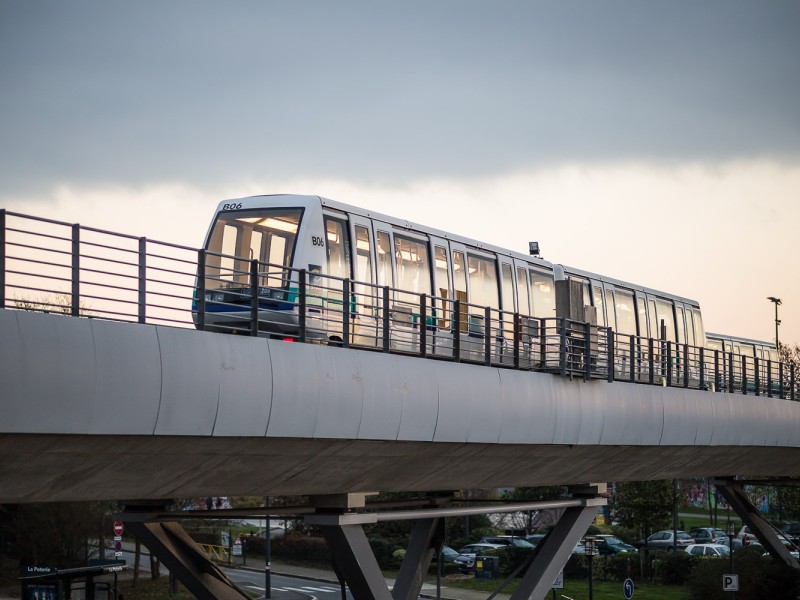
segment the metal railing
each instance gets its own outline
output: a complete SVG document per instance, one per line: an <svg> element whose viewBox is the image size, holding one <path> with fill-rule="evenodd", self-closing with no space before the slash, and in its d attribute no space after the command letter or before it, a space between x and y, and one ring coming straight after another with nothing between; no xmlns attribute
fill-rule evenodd
<svg viewBox="0 0 800 600"><path fill-rule="evenodd" d="M0 307L102 319L184 327L242 335L264 335L305 343L317 343L497 367L548 372L585 380L596 379L798 399L798 384L794 366L667 341L613 333L612 329L562 318L540 318L473 304L461 300L413 292L176 245L0 210Z"/></svg>

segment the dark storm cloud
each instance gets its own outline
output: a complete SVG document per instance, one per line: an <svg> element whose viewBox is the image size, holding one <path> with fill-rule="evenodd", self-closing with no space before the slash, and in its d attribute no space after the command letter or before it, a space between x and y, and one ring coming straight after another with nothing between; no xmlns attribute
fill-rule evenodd
<svg viewBox="0 0 800 600"><path fill-rule="evenodd" d="M473 2L459 1L386 3L360 2L2 2L0 13L0 192L22 192L63 182L140 184L152 181L224 182L247 177L329 177L397 181L418 177L479 175L566 161L673 161L747 158L796 159L800 150L800 5L792 2Z"/></svg>

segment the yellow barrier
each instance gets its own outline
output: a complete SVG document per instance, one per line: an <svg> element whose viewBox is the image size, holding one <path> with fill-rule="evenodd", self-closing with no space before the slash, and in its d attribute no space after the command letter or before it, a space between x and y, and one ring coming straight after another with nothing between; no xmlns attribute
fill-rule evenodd
<svg viewBox="0 0 800 600"><path fill-rule="evenodd" d="M224 562L227 562L229 558L228 555L228 548L224 546L215 545L207 544L198 544L209 557L212 560L216 560Z"/></svg>

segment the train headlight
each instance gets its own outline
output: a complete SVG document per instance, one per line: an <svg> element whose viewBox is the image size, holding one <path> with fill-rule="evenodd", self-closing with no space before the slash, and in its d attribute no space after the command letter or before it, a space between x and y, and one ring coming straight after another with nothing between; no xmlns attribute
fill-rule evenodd
<svg viewBox="0 0 800 600"><path fill-rule="evenodd" d="M206 302L223 302L225 298L225 294L222 292L206 292Z"/></svg>

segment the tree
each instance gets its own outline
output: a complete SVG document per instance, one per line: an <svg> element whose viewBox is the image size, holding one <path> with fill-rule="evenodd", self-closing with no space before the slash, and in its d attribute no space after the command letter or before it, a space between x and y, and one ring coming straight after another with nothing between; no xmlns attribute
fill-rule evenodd
<svg viewBox="0 0 800 600"><path fill-rule="evenodd" d="M536 502L561 499L565 497L567 488L563 486L540 486L536 487L518 487L503 493L502 500L509 502ZM543 529L554 524L557 519L556 512L563 512L554 510L525 511L525 513L510 513L509 518L511 528L524 528L529 532L539 529ZM524 525L520 527L520 516L524 521Z"/></svg>
<svg viewBox="0 0 800 600"><path fill-rule="evenodd" d="M103 533L111 527L107 515L115 509L116 504L105 502L24 504L16 506L12 516L11 532L15 542L16 551L21 564L42 565L53 565L61 567L72 567L86 564L87 559L93 554L96 540L103 538Z"/></svg>
<svg viewBox="0 0 800 600"><path fill-rule="evenodd" d="M778 348L780 361L785 364L784 371L784 375L787 386L791 384L791 368L794 367L795 387L795 397L800 396L800 345L796 344L792 345L780 343Z"/></svg>
<svg viewBox="0 0 800 600"><path fill-rule="evenodd" d="M667 527L675 506L685 501L685 494L679 488L674 493L672 479L640 482L628 482L616 484L615 492L610 502L616 520L624 527L639 529L645 540L654 529Z"/></svg>

